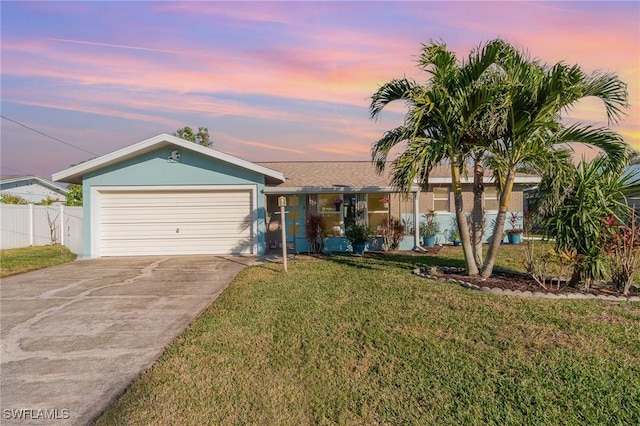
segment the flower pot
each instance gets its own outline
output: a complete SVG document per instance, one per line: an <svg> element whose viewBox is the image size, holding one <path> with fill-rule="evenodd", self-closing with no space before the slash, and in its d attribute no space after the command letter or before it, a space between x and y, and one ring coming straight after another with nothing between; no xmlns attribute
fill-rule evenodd
<svg viewBox="0 0 640 426"><path fill-rule="evenodd" d="M454 246L460 246L461 244L461 240L454 240L453 243Z"/></svg>
<svg viewBox="0 0 640 426"><path fill-rule="evenodd" d="M522 240L522 234L518 233L509 233L508 236L508 240L510 244L520 244Z"/></svg>
<svg viewBox="0 0 640 426"><path fill-rule="evenodd" d="M353 253L353 254L358 255L364 255L365 248L366 246L366 242L359 242L357 243L352 243Z"/></svg>
<svg viewBox="0 0 640 426"><path fill-rule="evenodd" d="M435 246L436 238L435 236L430 236L426 237L423 237L423 244L427 247L433 247Z"/></svg>
<svg viewBox="0 0 640 426"><path fill-rule="evenodd" d="M383 203L384 208L387 209L389 208L389 203Z"/></svg>

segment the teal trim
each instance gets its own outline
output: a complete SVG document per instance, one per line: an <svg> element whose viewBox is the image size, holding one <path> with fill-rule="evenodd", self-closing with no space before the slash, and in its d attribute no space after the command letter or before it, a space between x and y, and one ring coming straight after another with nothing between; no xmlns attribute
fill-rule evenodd
<svg viewBox="0 0 640 426"><path fill-rule="evenodd" d="M194 185L264 183L264 175L215 159L190 151L182 150L179 162L169 162L168 157L171 148L163 148L121 162L83 176L83 182L92 186L99 185L138 185L142 186L165 185Z"/></svg>

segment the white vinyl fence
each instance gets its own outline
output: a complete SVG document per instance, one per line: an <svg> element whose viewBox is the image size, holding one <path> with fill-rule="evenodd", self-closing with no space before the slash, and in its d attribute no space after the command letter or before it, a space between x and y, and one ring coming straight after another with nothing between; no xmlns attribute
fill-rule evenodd
<svg viewBox="0 0 640 426"><path fill-rule="evenodd" d="M33 246L39 246L53 244L62 244L68 247L73 253L82 254L83 240L82 236L83 218L83 208L58 205L49 206L0 204L0 221L1 227L0 238L0 248L5 249Z"/></svg>

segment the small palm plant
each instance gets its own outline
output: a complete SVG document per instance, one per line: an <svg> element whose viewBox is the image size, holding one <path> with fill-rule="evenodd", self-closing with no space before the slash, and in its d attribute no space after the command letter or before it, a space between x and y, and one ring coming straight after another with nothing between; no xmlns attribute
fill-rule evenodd
<svg viewBox="0 0 640 426"><path fill-rule="evenodd" d="M440 225L436 219L436 215L434 211L430 211L427 213L422 215L424 220L420 225L420 235L423 239L425 245L432 247L435 243L435 239L436 235L440 232Z"/></svg>
<svg viewBox="0 0 640 426"><path fill-rule="evenodd" d="M565 182L566 191L563 197L556 201L556 209L542 216L542 222L547 238L555 240L555 248L558 252L574 250L581 259L576 263L570 283L572 287L581 282L588 288L591 283L604 277L607 271L606 254L602 242L608 231L608 219L613 218L625 218L628 214L629 208L625 202L625 194L638 185L630 175L624 175L623 170L606 157L598 157L590 163L582 163L576 167L572 181ZM544 179L539 188L544 192L552 183Z"/></svg>

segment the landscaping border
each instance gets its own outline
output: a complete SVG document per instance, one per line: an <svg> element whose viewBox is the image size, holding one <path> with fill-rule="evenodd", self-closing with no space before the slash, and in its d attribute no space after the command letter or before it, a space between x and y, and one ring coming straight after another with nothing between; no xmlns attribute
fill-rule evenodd
<svg viewBox="0 0 640 426"><path fill-rule="evenodd" d="M640 302L640 296L627 296L600 295L577 293L555 293L537 292L513 290L480 286L460 280L437 276L430 275L423 272L423 268L415 268L412 272L416 275L425 278L440 282L444 282L455 283L463 287L491 294L512 296L555 299L570 299L575 300L579 299L583 300L590 299L602 300L620 302Z"/></svg>

